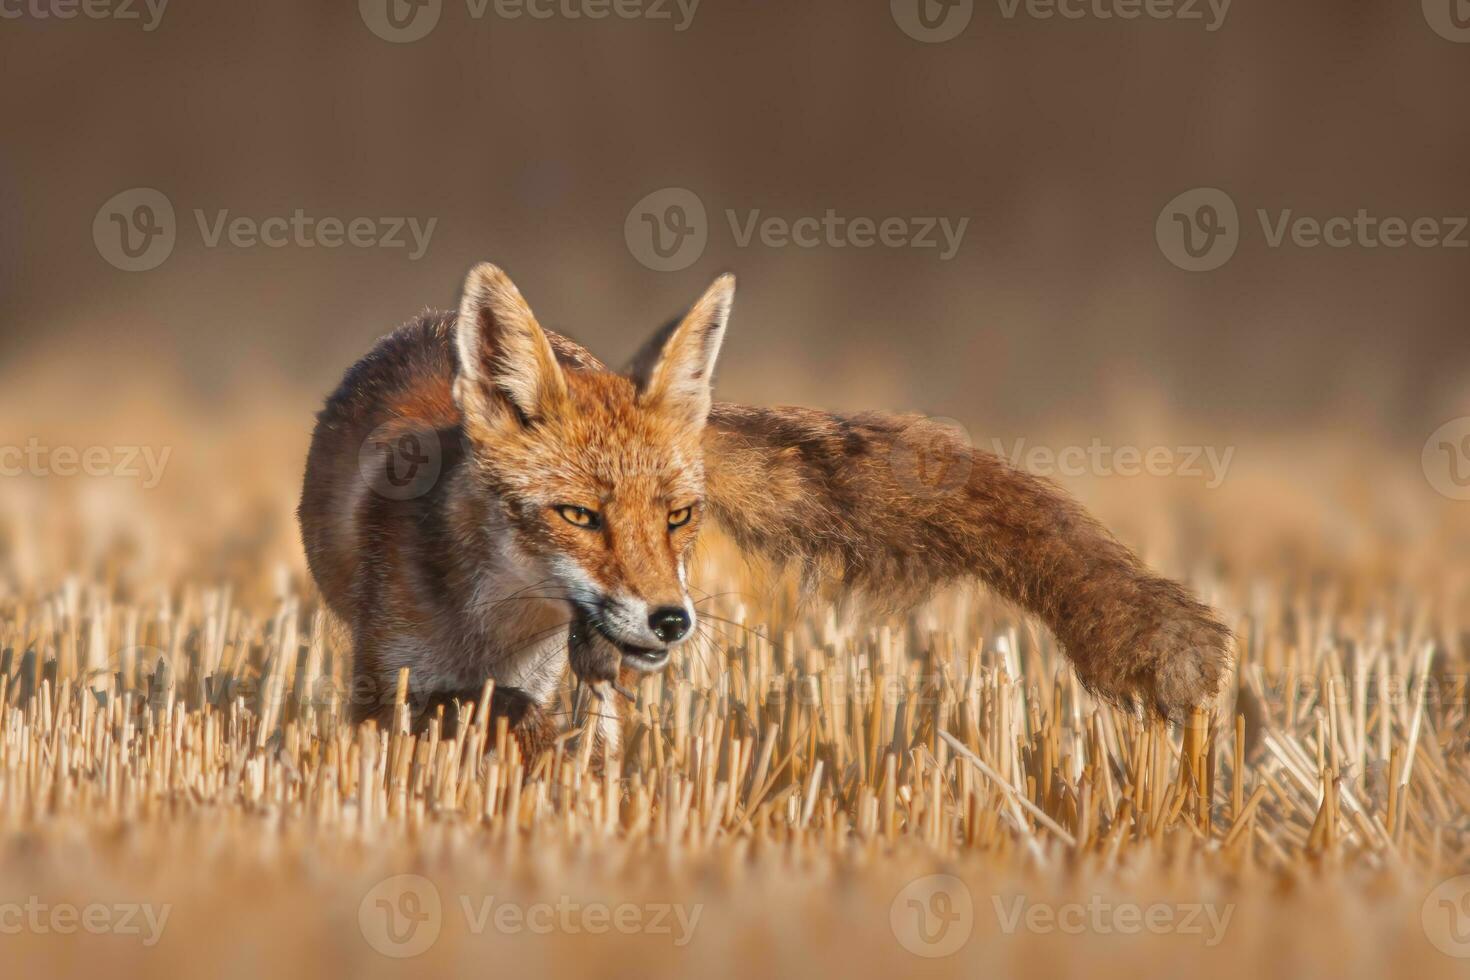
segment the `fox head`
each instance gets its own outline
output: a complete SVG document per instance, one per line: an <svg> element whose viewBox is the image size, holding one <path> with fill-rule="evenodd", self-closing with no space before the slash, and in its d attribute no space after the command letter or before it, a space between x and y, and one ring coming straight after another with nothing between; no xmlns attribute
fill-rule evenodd
<svg viewBox="0 0 1470 980"><path fill-rule="evenodd" d="M518 561L530 565L542 579L541 590L569 603L577 620L620 651L625 664L648 671L665 666L670 648L693 632L696 612L688 592L686 566L704 514L704 476L701 436L711 405L712 376L733 299L734 277L718 278L683 319L651 339L627 375L560 363L549 339L513 282L499 268L485 263L469 273L455 329L458 363L454 392L478 477L497 501Z"/></svg>

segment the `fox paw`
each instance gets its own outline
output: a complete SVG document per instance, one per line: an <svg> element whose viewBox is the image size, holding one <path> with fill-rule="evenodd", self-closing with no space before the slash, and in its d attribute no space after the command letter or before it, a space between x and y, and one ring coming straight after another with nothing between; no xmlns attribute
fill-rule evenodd
<svg viewBox="0 0 1470 980"><path fill-rule="evenodd" d="M1194 708L1207 706L1220 694L1234 663L1234 636L1209 607L1197 602L1173 582L1155 579L1145 581L1144 588L1113 604L1102 604L1071 633L1072 643L1064 643L1085 686L1098 695L1118 705L1150 713L1181 723L1188 721Z"/></svg>
<svg viewBox="0 0 1470 980"><path fill-rule="evenodd" d="M1216 619L1211 610L1191 600L1186 602L1155 628L1147 644L1145 669L1139 679L1138 692L1146 707L1175 722L1186 722L1194 708L1207 706L1220 694L1234 664L1234 637L1230 630Z"/></svg>

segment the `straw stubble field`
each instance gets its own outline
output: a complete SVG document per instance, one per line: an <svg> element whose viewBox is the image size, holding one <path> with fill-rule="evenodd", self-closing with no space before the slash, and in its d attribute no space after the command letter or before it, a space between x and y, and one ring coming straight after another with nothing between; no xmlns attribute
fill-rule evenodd
<svg viewBox="0 0 1470 980"><path fill-rule="evenodd" d="M303 579L285 532L250 560L207 577L134 582L137 554L100 558L73 576L7 576L0 612L0 948L21 973L372 975L431 969L737 975L822 969L847 975L1138 974L1453 974L1470 951L1470 793L1462 583L1432 546L1418 576L1384 574L1380 564L1198 562L1192 584L1225 612L1240 639L1240 669L1220 704L1179 728L1148 722L1090 699L1037 626L978 592L955 591L897 618L807 598L713 542L704 552L702 631L665 673L642 681L620 759L601 767L580 731L600 703L569 687L561 702L565 736L550 753L530 759L481 714L455 732L347 724L348 652ZM7 556L30 533L11 527Z"/></svg>

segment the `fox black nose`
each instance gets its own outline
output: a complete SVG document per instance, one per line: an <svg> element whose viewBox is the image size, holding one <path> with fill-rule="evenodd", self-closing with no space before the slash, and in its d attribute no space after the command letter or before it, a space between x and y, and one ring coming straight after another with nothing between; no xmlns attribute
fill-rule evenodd
<svg viewBox="0 0 1470 980"><path fill-rule="evenodd" d="M683 608L667 606L658 608L650 615L649 625L654 634L664 643L671 643L681 639L686 635L691 626L690 616Z"/></svg>

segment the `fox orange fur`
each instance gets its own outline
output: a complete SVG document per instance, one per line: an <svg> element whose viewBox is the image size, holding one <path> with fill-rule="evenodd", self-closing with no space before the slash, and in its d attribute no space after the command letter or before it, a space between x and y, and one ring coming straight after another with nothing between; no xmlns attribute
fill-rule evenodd
<svg viewBox="0 0 1470 980"><path fill-rule="evenodd" d="M578 344L542 328L509 277L491 264L470 272L458 314L428 315L390 334L350 370L319 416L307 464L299 515L309 566L329 606L350 627L355 651L353 709L358 719L389 714L399 669L408 666L416 709L478 699L487 676L496 679L493 707L533 750L554 735L545 709L567 667L602 691L615 686L620 670L658 670L694 624L685 567L702 523L712 519L742 547L882 597L916 599L944 583L975 576L1049 625L1086 685L1106 698L1178 718L1216 694L1231 666L1232 636L1211 611L1173 581L1157 577L1057 488L963 442L923 418L877 413L840 415L802 408L753 408L712 402L712 378L735 291L732 277L720 277L682 319L653 337L626 374L612 372ZM916 458L938 469L919 479Z"/></svg>

